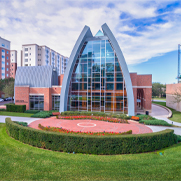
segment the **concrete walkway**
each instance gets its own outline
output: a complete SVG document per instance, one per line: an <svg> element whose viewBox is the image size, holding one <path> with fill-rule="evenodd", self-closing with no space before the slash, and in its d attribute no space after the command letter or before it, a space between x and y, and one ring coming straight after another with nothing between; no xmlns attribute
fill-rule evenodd
<svg viewBox="0 0 181 181"><path fill-rule="evenodd" d="M42 118L37 118L23 117L8 116L0 116L0 123L5 123L5 118L10 117L12 121L27 122L29 124L34 121L39 120Z"/></svg>
<svg viewBox="0 0 181 181"><path fill-rule="evenodd" d="M165 109L161 107L154 104L152 104L152 113L149 114L157 119L163 120L169 123L170 124L172 124L176 126L181 126L181 123L176 122L172 121L167 118L169 114L169 112ZM153 132L157 132L160 131L167 129L173 129L175 134L180 135L181 135L181 128L172 127L158 126L147 126L152 129Z"/></svg>

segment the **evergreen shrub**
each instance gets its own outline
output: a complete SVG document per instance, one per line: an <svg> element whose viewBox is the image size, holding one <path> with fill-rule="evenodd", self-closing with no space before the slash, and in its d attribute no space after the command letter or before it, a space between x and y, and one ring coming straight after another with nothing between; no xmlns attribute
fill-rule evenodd
<svg viewBox="0 0 181 181"><path fill-rule="evenodd" d="M104 136L80 135L72 134L51 132L33 129L34 128L24 127L12 122L10 118L6 118L6 129L8 134L15 139L27 144L34 146L51 150L55 151L74 152L78 153L97 154L105 155L137 153L155 151L170 146L177 143L177 136L172 133L175 131L167 129L163 131L152 133L133 135L126 135Z"/></svg>
<svg viewBox="0 0 181 181"><path fill-rule="evenodd" d="M19 112L24 113L26 110L26 105L19 105L11 104L7 104L6 107L6 111L11 112Z"/></svg>

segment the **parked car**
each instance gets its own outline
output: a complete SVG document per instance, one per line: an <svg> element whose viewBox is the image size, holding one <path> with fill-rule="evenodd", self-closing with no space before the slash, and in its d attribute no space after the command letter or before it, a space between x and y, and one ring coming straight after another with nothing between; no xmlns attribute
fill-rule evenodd
<svg viewBox="0 0 181 181"><path fill-rule="evenodd" d="M3 102L5 100L1 98L0 97L0 102Z"/></svg>
<svg viewBox="0 0 181 181"><path fill-rule="evenodd" d="M5 97L4 101L11 101L13 99L10 97L6 98Z"/></svg>

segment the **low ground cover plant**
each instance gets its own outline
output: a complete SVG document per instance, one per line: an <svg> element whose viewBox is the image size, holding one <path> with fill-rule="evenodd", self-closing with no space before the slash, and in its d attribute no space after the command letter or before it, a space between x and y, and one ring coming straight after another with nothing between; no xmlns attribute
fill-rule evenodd
<svg viewBox="0 0 181 181"><path fill-rule="evenodd" d="M14 121L14 123L27 127L28 125L28 123L26 122L22 122Z"/></svg>
<svg viewBox="0 0 181 181"><path fill-rule="evenodd" d="M39 110L27 110L23 113L33 113L35 114L41 111Z"/></svg>
<svg viewBox="0 0 181 181"><path fill-rule="evenodd" d="M42 118L47 118L51 116L52 116L52 112L46 111L41 111L37 113L31 116L31 117Z"/></svg>
<svg viewBox="0 0 181 181"><path fill-rule="evenodd" d="M147 125L153 125L168 126L172 126L172 125L163 120L160 120L148 115L138 115L136 116L140 118L139 123L143 123Z"/></svg>
<svg viewBox="0 0 181 181"><path fill-rule="evenodd" d="M42 130L54 132L64 133L71 134L85 135L89 135L104 136L117 135L121 135L132 134L132 130L130 130L126 132L121 132L117 133L113 132L104 132L106 131L102 132L88 132L74 131L61 128L55 127L45 127L40 124L37 126Z"/></svg>
<svg viewBox="0 0 181 181"><path fill-rule="evenodd" d="M119 123L128 123L128 121L124 119L114 118L108 117L94 116L86 116L80 115L82 116L58 116L59 119L65 119L72 120L87 119L97 120L110 122Z"/></svg>
<svg viewBox="0 0 181 181"><path fill-rule="evenodd" d="M139 123L143 123L147 125L157 125L168 126L172 126L172 125L163 120L154 119L152 120L140 120Z"/></svg>

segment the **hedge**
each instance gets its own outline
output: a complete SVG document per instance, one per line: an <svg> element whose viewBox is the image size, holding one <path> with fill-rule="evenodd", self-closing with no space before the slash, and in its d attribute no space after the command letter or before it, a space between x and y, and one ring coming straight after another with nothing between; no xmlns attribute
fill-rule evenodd
<svg viewBox="0 0 181 181"><path fill-rule="evenodd" d="M173 130L168 129L160 132L144 134L134 135L97 136L82 135L78 135L63 133L50 132L44 131L22 126L12 122L10 118L6 118L6 129L8 134L15 139L27 144L34 146L51 150L56 151L71 152L80 153L109 155L112 154L120 154L137 153L153 151L168 147L176 143L177 143L177 136L173 134Z"/></svg>
<svg viewBox="0 0 181 181"><path fill-rule="evenodd" d="M31 116L31 117L40 118L47 118L51 116L52 116L52 112L46 111L41 111L37 113Z"/></svg>
<svg viewBox="0 0 181 181"><path fill-rule="evenodd" d="M26 105L17 105L11 104L7 104L6 107L6 111L13 112L20 112L24 113L26 110Z"/></svg>
<svg viewBox="0 0 181 181"><path fill-rule="evenodd" d="M114 118L126 119L130 119L131 117L132 116L127 116L126 114L110 113L98 112L82 111L63 111L65 112L61 112L61 116L75 116L80 115L91 116L91 115L95 116L108 117L106 116Z"/></svg>

